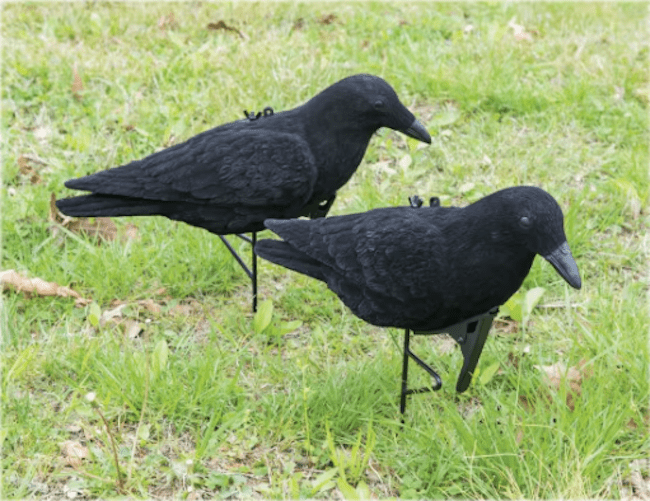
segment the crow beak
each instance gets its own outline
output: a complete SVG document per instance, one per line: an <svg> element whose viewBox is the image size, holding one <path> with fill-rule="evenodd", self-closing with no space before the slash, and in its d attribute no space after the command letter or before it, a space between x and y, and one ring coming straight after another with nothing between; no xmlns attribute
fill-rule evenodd
<svg viewBox="0 0 650 501"><path fill-rule="evenodd" d="M431 142L431 138L429 134L422 124L416 119L407 129L400 131L408 136L423 142L430 144Z"/></svg>
<svg viewBox="0 0 650 501"><path fill-rule="evenodd" d="M565 241L553 251L543 256L546 260L550 262L556 270L568 284L577 289L581 289L581 279L577 265L571 253L568 243Z"/></svg>

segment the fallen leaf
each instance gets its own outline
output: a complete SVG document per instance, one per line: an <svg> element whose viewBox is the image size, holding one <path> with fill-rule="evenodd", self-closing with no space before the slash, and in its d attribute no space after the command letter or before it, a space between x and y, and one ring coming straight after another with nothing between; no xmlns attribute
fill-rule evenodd
<svg viewBox="0 0 650 501"><path fill-rule="evenodd" d="M528 412L532 410L533 409L532 405L526 396L522 395L519 395L518 399L521 406L524 410Z"/></svg>
<svg viewBox="0 0 650 501"><path fill-rule="evenodd" d="M190 316L193 310L193 309L192 305L188 304L179 304L170 309L170 313L175 316L179 315L182 316L186 316L184 317Z"/></svg>
<svg viewBox="0 0 650 501"><path fill-rule="evenodd" d="M246 35L236 28L230 26L226 24L223 20L219 20L218 22L214 23L210 23L206 26L208 30L221 30L230 31L238 34L240 38L245 39L249 39Z"/></svg>
<svg viewBox="0 0 650 501"><path fill-rule="evenodd" d="M40 174L36 170L32 164L33 160L29 156L25 155L20 155L17 160L20 175L29 179L30 184L36 184L40 183L41 179Z"/></svg>
<svg viewBox="0 0 650 501"><path fill-rule="evenodd" d="M69 440L64 442L61 446L62 452L67 464L73 467L73 468L77 468L81 466L82 460L89 456L89 452L88 448L84 446L80 443L76 441Z"/></svg>
<svg viewBox="0 0 650 501"><path fill-rule="evenodd" d="M42 278L34 278L30 279L23 276L12 269L0 272L0 279L3 289L13 289L17 292L24 292L29 294L33 293L39 296L47 296L72 297L76 299L76 304L87 304L88 300L84 299L75 291L67 287L58 285L57 283L44 281Z"/></svg>
<svg viewBox="0 0 650 501"><path fill-rule="evenodd" d="M566 404L572 412L575 407L574 396L579 397L582 391L581 387L583 380L591 375L591 371L586 371L584 368L586 361L582 360L575 366L567 368L565 363L561 362L547 366L541 366L535 365L534 367L539 370L544 374L549 390L559 391L564 382L568 383L571 391L567 393L566 400Z"/></svg>
<svg viewBox="0 0 650 501"><path fill-rule="evenodd" d="M142 331L143 330L142 326L139 322L132 320L126 321L125 330L125 334L124 332L125 337L129 339L133 339L137 338Z"/></svg>
<svg viewBox="0 0 650 501"><path fill-rule="evenodd" d="M118 235L118 230L112 219L107 217L87 218L83 217L79 218L73 218L63 215L56 206L56 196L51 192L50 209L48 220L56 224L49 228L50 232L55 236L59 233L59 225L74 233L85 234L92 237L96 237L98 242L115 240ZM138 238L138 231L136 226L132 224L127 224L119 231L120 240L123 241Z"/></svg>
<svg viewBox="0 0 650 501"><path fill-rule="evenodd" d="M104 326L107 321L122 317L122 311L128 304L123 304L113 309L104 311L99 318L99 322L101 326Z"/></svg>
<svg viewBox="0 0 650 501"><path fill-rule="evenodd" d="M71 87L72 93L76 100L82 100L82 92L84 88L82 80L77 70L76 62L73 67L73 81Z"/></svg>
<svg viewBox="0 0 650 501"><path fill-rule="evenodd" d="M644 459L639 459L633 460L630 464L630 468L631 472L629 477L629 481L637 498L646 500L650 499L650 460L646 458Z"/></svg>
<svg viewBox="0 0 650 501"><path fill-rule="evenodd" d="M77 424L73 424L66 426L66 430L71 433L78 433L82 431L82 427Z"/></svg>
<svg viewBox="0 0 650 501"><path fill-rule="evenodd" d="M39 126L34 129L33 133L35 137L39 142L44 143L48 140L47 139L51 136L51 130L52 129L47 126Z"/></svg>
<svg viewBox="0 0 650 501"><path fill-rule="evenodd" d="M131 223L127 223L121 230L121 241L130 240L134 240L139 238L138 231L138 227Z"/></svg>
<svg viewBox="0 0 650 501"><path fill-rule="evenodd" d="M516 321L505 318L495 318L495 322L499 329L499 331L505 334L513 334L519 332L519 325Z"/></svg>
<svg viewBox="0 0 650 501"><path fill-rule="evenodd" d="M519 365L519 357L512 352L508 352L508 362L516 369L518 369Z"/></svg>
<svg viewBox="0 0 650 501"><path fill-rule="evenodd" d="M532 41L532 37L530 33L526 31L525 27L521 25L515 23L514 18L508 23L508 27L513 28L513 35L516 40L521 41Z"/></svg>
<svg viewBox="0 0 650 501"><path fill-rule="evenodd" d="M304 24L304 20L301 16L301 18L299 18L293 23L292 30L299 30L303 28L305 23Z"/></svg>
<svg viewBox="0 0 650 501"><path fill-rule="evenodd" d="M147 300L142 300L138 301L138 304L142 306L150 312L156 314L160 313L161 309L161 306L153 301L152 299L145 299Z"/></svg>
<svg viewBox="0 0 650 501"><path fill-rule="evenodd" d="M117 228L111 219L106 217L98 217L93 221L89 218L78 218L70 222L67 227L71 231L75 233L83 233L92 237L96 237L101 240L108 241L114 240L117 234Z"/></svg>
<svg viewBox="0 0 650 501"><path fill-rule="evenodd" d="M317 20L321 24L327 25L331 24L337 20L337 16L334 14L327 14L322 16Z"/></svg>
<svg viewBox="0 0 650 501"><path fill-rule="evenodd" d="M175 16L173 12L168 13L170 14L161 16L158 21L158 28L162 30L166 29L167 28L172 28L176 26Z"/></svg>

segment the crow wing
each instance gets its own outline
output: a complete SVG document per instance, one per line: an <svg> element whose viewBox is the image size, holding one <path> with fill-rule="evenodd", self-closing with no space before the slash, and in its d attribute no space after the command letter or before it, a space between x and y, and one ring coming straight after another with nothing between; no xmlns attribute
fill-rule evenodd
<svg viewBox="0 0 650 501"><path fill-rule="evenodd" d="M374 209L366 213L309 221L291 221L267 220L265 224L298 251L321 263L325 276L332 277L336 275L362 289L401 301L409 301L438 294L439 285L432 278L442 279L445 272L442 260L444 237L439 225L433 224L438 214L443 220L446 208L426 209L401 208Z"/></svg>
<svg viewBox="0 0 650 501"><path fill-rule="evenodd" d="M151 200L225 206L301 206L310 199L317 177L316 164L307 142L296 134L262 129L255 130L245 129L245 125L235 122L236 127L226 130L221 127L200 134L183 143L120 167L110 169L66 182L68 188L90 191L97 194L123 196Z"/></svg>

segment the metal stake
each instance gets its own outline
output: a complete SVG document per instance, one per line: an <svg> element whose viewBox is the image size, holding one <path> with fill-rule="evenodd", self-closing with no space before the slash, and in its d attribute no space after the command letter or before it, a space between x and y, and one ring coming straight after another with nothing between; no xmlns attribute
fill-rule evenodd
<svg viewBox="0 0 650 501"><path fill-rule="evenodd" d="M224 244L252 282L252 311L257 312L257 257L254 251L254 247L257 239L257 232L252 232L252 238L249 238L241 234L236 234L236 236L251 244L252 248L252 271L248 267L226 238L224 235L218 235Z"/></svg>
<svg viewBox="0 0 650 501"><path fill-rule="evenodd" d="M494 318L498 312L498 308L493 308L488 312L478 315L444 328L433 331L419 332L414 331L413 335L426 335L447 333L459 343L464 357L464 363L459 376L456 387L457 392L461 393L465 391L470 383ZM440 377L432 368L413 353L410 348L410 341L411 329L405 329L404 342L402 379L400 399L400 412L403 417L406 407L406 397L411 394L438 391L442 386L442 381ZM436 381L434 385L417 389L408 389L408 365L410 357Z"/></svg>

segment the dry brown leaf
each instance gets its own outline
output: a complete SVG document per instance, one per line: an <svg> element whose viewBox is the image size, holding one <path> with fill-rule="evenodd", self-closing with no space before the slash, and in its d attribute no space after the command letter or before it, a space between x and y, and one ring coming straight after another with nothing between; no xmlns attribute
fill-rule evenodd
<svg viewBox="0 0 650 501"><path fill-rule="evenodd" d="M98 244L102 241L113 241L118 235L118 230L112 219L107 217L87 218L83 217L79 218L73 218L63 215L56 206L56 196L51 192L49 220L56 224L50 227L51 232L55 237L59 232L59 225L74 233L82 233L97 238ZM128 224L120 230L119 235L121 241L138 238L138 231L136 226L132 224Z"/></svg>
<svg viewBox="0 0 650 501"><path fill-rule="evenodd" d="M245 39L249 39L246 35L236 28L230 26L226 24L223 20L219 20L218 22L214 23L210 23L206 26L208 30L221 30L230 31L238 34L240 38Z"/></svg>
<svg viewBox="0 0 650 501"><path fill-rule="evenodd" d="M567 368L565 363L561 362L547 366L533 366L544 373L547 384L551 390L558 391L562 386L564 382L568 383L571 392L567 393L566 402L568 407L573 411L575 407L574 396L579 397L582 391L581 387L583 380L591 375L590 371L584 370L585 361L582 360L575 366Z"/></svg>
<svg viewBox="0 0 650 501"><path fill-rule="evenodd" d="M515 369L519 369L519 363L520 357L513 352L509 352L507 357L509 362Z"/></svg>
<svg viewBox="0 0 650 501"><path fill-rule="evenodd" d="M173 12L170 12L168 15L164 15L159 18L158 24L158 28L162 30L166 29L167 27L172 28L176 26L177 24L175 20L175 16Z"/></svg>
<svg viewBox="0 0 650 501"><path fill-rule="evenodd" d="M500 333L509 334L514 334L519 332L519 326L517 322L509 319L503 318L496 318L494 321L498 328Z"/></svg>
<svg viewBox="0 0 650 501"><path fill-rule="evenodd" d="M294 21L292 28L292 30L299 30L303 28L305 23L303 18L301 17Z"/></svg>
<svg viewBox="0 0 650 501"><path fill-rule="evenodd" d="M39 174L30 163L28 158L24 155L20 155L17 160L20 175L27 178L31 184L36 184L40 183L41 179Z"/></svg>
<svg viewBox="0 0 650 501"><path fill-rule="evenodd" d="M72 232L77 233L86 233L92 236L96 236L101 240L105 240L109 241L114 239L117 233L117 229L110 218L95 218L95 222L88 218L71 218L66 216L59 212L55 204L56 200L55 194L51 192L49 220L62 226ZM56 228L50 229L54 235L58 232Z"/></svg>
<svg viewBox="0 0 650 501"><path fill-rule="evenodd" d="M525 395L519 395L518 401L521 406L525 411L529 412L533 409L532 405L529 400Z"/></svg>
<svg viewBox="0 0 650 501"><path fill-rule="evenodd" d="M317 21L321 24L327 25L331 24L337 20L337 16L334 14L329 14L321 16Z"/></svg>
<svg viewBox="0 0 650 501"><path fill-rule="evenodd" d="M73 468L77 468L81 466L82 460L89 456L89 452L88 448L84 446L80 443L76 441L69 440L61 444L62 453L67 464L73 467Z"/></svg>
<svg viewBox="0 0 650 501"><path fill-rule="evenodd" d="M76 100L82 100L82 92L84 88L82 80L77 70L76 62L73 67L73 81L71 87L72 93Z"/></svg>
<svg viewBox="0 0 650 501"><path fill-rule="evenodd" d="M142 306L147 310L152 313L158 314L161 310L161 306L153 301L152 299L145 299L147 300L142 300L138 301L138 304Z"/></svg>
<svg viewBox="0 0 650 501"><path fill-rule="evenodd" d="M121 235L120 237L122 241L129 240L134 240L139 238L138 227L133 224L127 223L120 231Z"/></svg>
<svg viewBox="0 0 650 501"><path fill-rule="evenodd" d="M12 269L0 272L0 279L3 289L13 289L19 292L23 292L40 296L74 297L77 304L87 304L89 301L83 298L75 291L67 287L59 285L53 282L47 282L40 278L34 278L30 279L23 276Z"/></svg>
<svg viewBox="0 0 650 501"><path fill-rule="evenodd" d="M77 218L69 222L66 228L74 233L83 233L92 237L96 237L100 240L107 241L111 241L115 239L117 235L117 228L111 219L107 217L98 217L93 221L89 218Z"/></svg>
<svg viewBox="0 0 650 501"><path fill-rule="evenodd" d="M191 315L193 309L191 305L187 304L179 304L170 309L170 313L175 316L184 316L186 317Z"/></svg>

